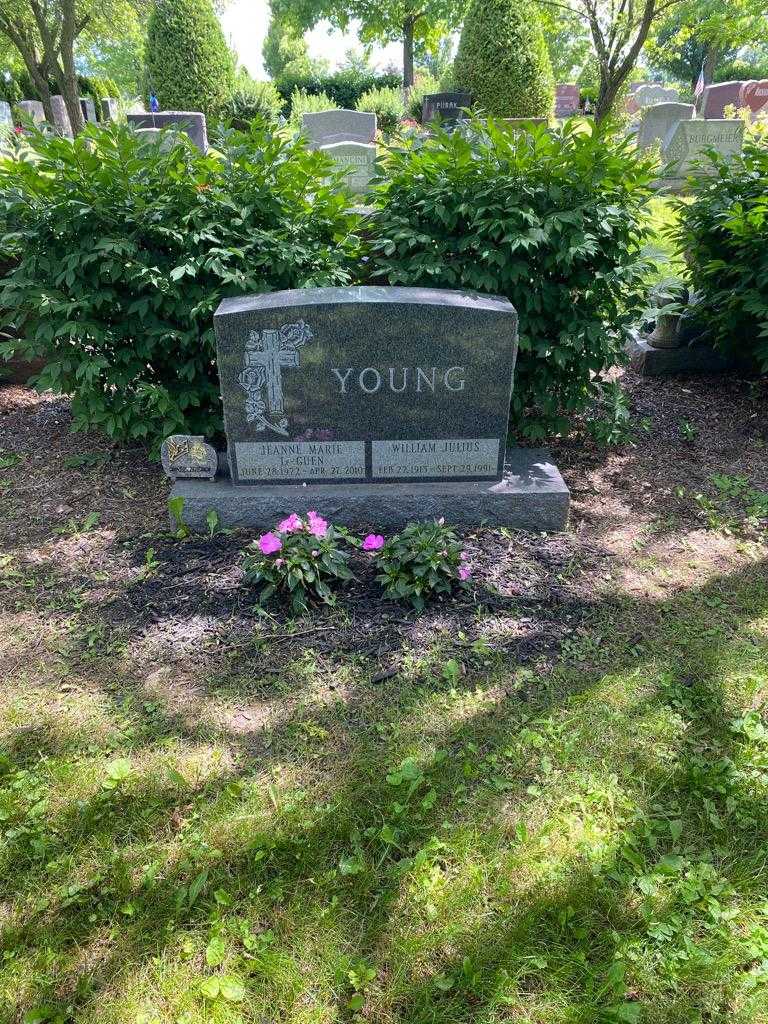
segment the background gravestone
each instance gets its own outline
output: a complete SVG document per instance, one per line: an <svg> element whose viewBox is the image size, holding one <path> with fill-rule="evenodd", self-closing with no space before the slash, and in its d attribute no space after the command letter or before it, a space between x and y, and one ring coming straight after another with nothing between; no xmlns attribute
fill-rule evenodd
<svg viewBox="0 0 768 1024"><path fill-rule="evenodd" d="M40 124L45 122L45 115L42 102L35 100L22 100L17 105L20 112L25 116L32 119L33 123Z"/></svg>
<svg viewBox="0 0 768 1024"><path fill-rule="evenodd" d="M566 118L577 112L580 106L580 90L578 85L570 83L556 85L555 92L555 116L559 118Z"/></svg>
<svg viewBox="0 0 768 1024"><path fill-rule="evenodd" d="M11 151L10 140L14 130L14 126L10 104L5 101L0 101L0 154Z"/></svg>
<svg viewBox="0 0 768 1024"><path fill-rule="evenodd" d="M142 142L149 144L159 144L160 152L168 152L177 144L187 137L185 132L170 129L152 128L141 128L136 130L136 134Z"/></svg>
<svg viewBox="0 0 768 1024"><path fill-rule="evenodd" d="M59 135L66 138L73 139L73 132L64 97L60 95L51 95L51 103L54 121L54 125Z"/></svg>
<svg viewBox="0 0 768 1024"><path fill-rule="evenodd" d="M102 119L105 121L113 121L117 118L119 110L119 104L116 98L107 97L101 99Z"/></svg>
<svg viewBox="0 0 768 1024"><path fill-rule="evenodd" d="M737 106L740 108L749 108L754 115L761 113L768 113L768 80L744 82L740 90Z"/></svg>
<svg viewBox="0 0 768 1024"><path fill-rule="evenodd" d="M331 520L348 525L367 523L380 530L442 515L459 526L488 522L533 529L559 529L564 525L570 496L558 472L541 451L519 448L509 453L505 473L505 452L517 338L517 316L508 299L465 292L395 287L310 288L222 301L214 319L231 478L213 481L177 480L171 497L183 499L183 520L193 528L204 529L210 509L216 511L222 526L268 527L288 512L315 509Z"/></svg>
<svg viewBox="0 0 768 1024"><path fill-rule="evenodd" d="M320 147L320 150L330 156L339 169L343 169L346 173L346 181L348 186L353 192L360 193L365 191L376 170L376 146L357 142L340 142Z"/></svg>
<svg viewBox="0 0 768 1024"><path fill-rule="evenodd" d="M680 121L693 119L695 109L692 104L675 103L671 102L657 104L643 109L640 123L637 134L637 145L639 149L644 149L656 143L663 144L671 129Z"/></svg>
<svg viewBox="0 0 768 1024"><path fill-rule="evenodd" d="M679 101L679 95L678 90L671 88L666 88L660 85L654 84L640 86L635 92L633 97L638 106L641 108L660 103L675 102Z"/></svg>
<svg viewBox="0 0 768 1024"><path fill-rule="evenodd" d="M97 119L95 105L93 99L90 97L80 97L79 100L85 122L90 123L97 123Z"/></svg>
<svg viewBox="0 0 768 1024"><path fill-rule="evenodd" d="M723 119L725 107L731 105L738 108L742 87L749 83L739 80L706 86L702 94L700 104L701 117L708 119Z"/></svg>
<svg viewBox="0 0 768 1024"><path fill-rule="evenodd" d="M376 140L377 122L375 113L342 109L304 113L302 119L303 131L312 148L319 148L341 142L354 142L370 144Z"/></svg>
<svg viewBox="0 0 768 1024"><path fill-rule="evenodd" d="M128 113L126 117L127 123L136 129L151 129L174 128L185 133L200 150L205 154L208 149L207 129L205 116L202 112L182 111L163 111L154 113Z"/></svg>
<svg viewBox="0 0 768 1024"><path fill-rule="evenodd" d="M695 168L700 171L715 171L706 157L706 150L713 149L725 157L738 155L742 148L745 125L741 120L706 120L696 119L678 122L670 131L662 147L662 157L667 165L663 172L663 183L670 188L681 187L687 175Z"/></svg>
<svg viewBox="0 0 768 1024"><path fill-rule="evenodd" d="M472 100L470 93L460 92L443 92L445 93L429 94L424 97L422 111L422 123L426 125L439 116L442 120L453 121L466 119L467 115L464 108L470 108Z"/></svg>

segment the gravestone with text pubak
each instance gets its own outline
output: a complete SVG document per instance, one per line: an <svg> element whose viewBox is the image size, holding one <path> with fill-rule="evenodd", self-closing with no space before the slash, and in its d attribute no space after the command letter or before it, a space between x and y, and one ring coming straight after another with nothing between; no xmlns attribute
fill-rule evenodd
<svg viewBox="0 0 768 1024"><path fill-rule="evenodd" d="M466 525L493 524L540 530L562 529L567 514L568 492L557 470L540 451L507 448L507 429L517 345L517 314L508 299L447 290L387 287L305 289L223 300L214 317L230 474L213 482L177 480L172 496L184 498L184 520L194 528L205 528L206 513L215 509L223 526L267 527L284 514L315 509L336 523L392 529L414 520L443 516L450 522Z"/></svg>

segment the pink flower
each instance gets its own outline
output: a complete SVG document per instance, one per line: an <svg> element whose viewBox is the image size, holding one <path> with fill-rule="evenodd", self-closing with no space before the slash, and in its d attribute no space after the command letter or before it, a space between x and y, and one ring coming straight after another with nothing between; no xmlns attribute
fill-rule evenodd
<svg viewBox="0 0 768 1024"><path fill-rule="evenodd" d="M277 529L279 533L289 533L299 531L304 527L301 519L296 513L292 513L278 524Z"/></svg>
<svg viewBox="0 0 768 1024"><path fill-rule="evenodd" d="M259 547L262 553L266 555L272 554L278 551L283 547L282 542L278 536L272 532L268 532L259 538Z"/></svg>
<svg viewBox="0 0 768 1024"><path fill-rule="evenodd" d="M317 549L313 549L311 552L312 557L317 557L319 554L319 550Z"/></svg>
<svg viewBox="0 0 768 1024"><path fill-rule="evenodd" d="M458 574L460 581L466 581L471 575L471 570L467 565L463 565L459 567Z"/></svg>
<svg viewBox="0 0 768 1024"><path fill-rule="evenodd" d="M469 556L467 552L466 551L462 551L459 557L461 561L465 561L468 560Z"/></svg>
<svg viewBox="0 0 768 1024"><path fill-rule="evenodd" d="M385 543L383 535L369 534L364 538L362 546L363 550L368 551L373 551L381 549Z"/></svg>
<svg viewBox="0 0 768 1024"><path fill-rule="evenodd" d="M284 563L284 559L280 557L275 560L275 566L278 567L282 566Z"/></svg>
<svg viewBox="0 0 768 1024"><path fill-rule="evenodd" d="M328 528L328 522L324 519L315 511L312 510L308 512L307 517L309 524L309 532L316 537L321 538L326 535Z"/></svg>

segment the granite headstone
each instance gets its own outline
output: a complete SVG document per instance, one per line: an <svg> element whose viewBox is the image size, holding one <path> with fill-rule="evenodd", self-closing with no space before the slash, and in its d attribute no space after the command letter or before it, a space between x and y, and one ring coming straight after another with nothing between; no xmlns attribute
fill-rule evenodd
<svg viewBox="0 0 768 1024"><path fill-rule="evenodd" d="M172 479L193 479L198 478L214 480L218 466L218 458L215 449L200 435L170 435L161 445L161 460L164 471Z"/></svg>
<svg viewBox="0 0 768 1024"><path fill-rule="evenodd" d="M71 139L73 138L73 132L64 97L60 95L51 95L51 104L55 128L60 136Z"/></svg>
<svg viewBox="0 0 768 1024"><path fill-rule="evenodd" d="M639 108L642 108L660 103L675 102L679 100L679 91L673 88L668 88L654 83L642 86L635 91L633 97Z"/></svg>
<svg viewBox="0 0 768 1024"><path fill-rule="evenodd" d="M761 80L757 81L750 81L742 83L737 106L740 108L747 108L751 111L753 115L768 113L768 80Z"/></svg>
<svg viewBox="0 0 768 1024"><path fill-rule="evenodd" d="M45 123L45 114L42 102L35 100L22 100L17 104L18 108L22 115L30 119L37 124Z"/></svg>
<svg viewBox="0 0 768 1024"><path fill-rule="evenodd" d="M559 118L566 118L578 112L580 104L580 90L578 85L570 83L566 83L556 85L555 92L555 116Z"/></svg>
<svg viewBox="0 0 768 1024"><path fill-rule="evenodd" d="M195 145L205 154L208 149L206 119L204 113L191 111L164 111L153 113L127 113L126 118L128 124L137 129L153 129L174 128L187 134Z"/></svg>
<svg viewBox="0 0 768 1024"><path fill-rule="evenodd" d="M681 121L671 128L662 146L662 156L666 165L663 171L663 180L667 187L674 188L682 185L687 175L694 170L714 173L714 166L706 158L707 150L711 149L727 158L741 153L745 126L741 120L705 120L697 119Z"/></svg>
<svg viewBox="0 0 768 1024"><path fill-rule="evenodd" d="M447 121L455 121L467 118L466 109L471 106L472 99L470 94L465 92L442 92L444 93L428 94L424 97L422 109L422 123L426 125L437 117Z"/></svg>
<svg viewBox="0 0 768 1024"><path fill-rule="evenodd" d="M117 118L119 109L119 104L116 98L109 97L101 98L102 121L113 121Z"/></svg>
<svg viewBox="0 0 768 1024"><path fill-rule="evenodd" d="M738 107L742 89L748 83L741 80L714 84L706 86L702 94L699 107L702 119L722 119L727 106Z"/></svg>
<svg viewBox="0 0 768 1024"><path fill-rule="evenodd" d="M643 108L641 119L637 133L637 145L639 149L647 148L655 143L662 144L670 131L679 121L693 119L695 109L692 104L687 104L670 102L656 104L652 106Z"/></svg>
<svg viewBox="0 0 768 1024"><path fill-rule="evenodd" d="M321 151L332 158L338 169L346 171L346 182L351 191L358 193L364 192L375 172L377 151L375 145L356 142L339 142L320 147Z"/></svg>
<svg viewBox="0 0 768 1024"><path fill-rule="evenodd" d="M80 97L79 99L84 121L87 123L97 123L97 118L94 100L89 96L87 97Z"/></svg>
<svg viewBox="0 0 768 1024"><path fill-rule="evenodd" d="M304 113L302 120L303 130L312 148L318 148L341 142L356 142L371 145L375 140L377 128L377 121L375 113L341 109L324 111Z"/></svg>

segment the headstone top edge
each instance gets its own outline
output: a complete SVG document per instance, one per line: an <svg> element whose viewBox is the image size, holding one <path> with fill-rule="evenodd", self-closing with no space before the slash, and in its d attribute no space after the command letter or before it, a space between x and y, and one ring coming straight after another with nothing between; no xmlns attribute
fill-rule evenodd
<svg viewBox="0 0 768 1024"><path fill-rule="evenodd" d="M350 304L431 305L482 310L517 316L516 310L508 298L461 290L402 287L397 286L355 286L297 289L223 299L214 314L214 318L271 309L300 308L305 306Z"/></svg>

